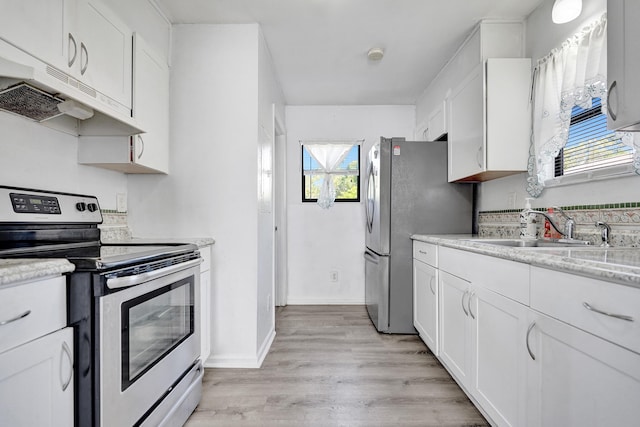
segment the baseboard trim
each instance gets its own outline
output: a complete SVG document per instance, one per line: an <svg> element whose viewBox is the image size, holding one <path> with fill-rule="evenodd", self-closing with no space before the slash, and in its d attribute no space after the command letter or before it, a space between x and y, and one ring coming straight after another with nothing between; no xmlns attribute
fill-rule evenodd
<svg viewBox="0 0 640 427"><path fill-rule="evenodd" d="M260 368L270 349L276 335L275 329L272 328L263 342L256 356L252 356L241 354L210 355L204 363L204 368Z"/></svg>
<svg viewBox="0 0 640 427"><path fill-rule="evenodd" d="M316 298L293 298L289 297L287 300L287 305L364 305L365 301L362 299L338 299Z"/></svg>

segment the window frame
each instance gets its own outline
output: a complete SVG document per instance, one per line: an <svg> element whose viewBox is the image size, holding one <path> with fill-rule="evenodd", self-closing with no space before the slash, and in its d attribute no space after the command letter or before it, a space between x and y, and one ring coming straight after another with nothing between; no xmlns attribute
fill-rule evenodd
<svg viewBox="0 0 640 427"><path fill-rule="evenodd" d="M564 174L564 147L554 159L553 168L554 166L554 178L548 180L544 182L545 187L555 187L598 180L616 178L627 176L636 175L632 164L633 160L620 164L611 165L568 174ZM583 122L599 115L597 111L601 106L597 106L577 114L571 116L570 126Z"/></svg>
<svg viewBox="0 0 640 427"><path fill-rule="evenodd" d="M336 196L335 203L349 203L354 202L359 203L361 200L361 173L362 171L361 144L354 144L357 149L358 169L357 174L343 174L335 173L334 176L356 176L357 178L356 182L357 190L357 197L352 199L337 198ZM304 144L301 144L300 150L301 168L301 199L302 203L317 203L318 199L316 198L307 198L306 195L305 186L306 178L305 180L304 157L304 150L305 152Z"/></svg>

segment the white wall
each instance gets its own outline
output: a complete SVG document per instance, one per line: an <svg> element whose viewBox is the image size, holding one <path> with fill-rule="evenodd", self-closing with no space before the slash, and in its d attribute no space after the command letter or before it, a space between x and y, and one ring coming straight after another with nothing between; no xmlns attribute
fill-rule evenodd
<svg viewBox="0 0 640 427"><path fill-rule="evenodd" d="M368 150L382 136L412 138L415 121L415 106L287 106L286 111L287 135L287 194L289 279L288 304L364 304L364 265L363 254L365 242L364 203L337 203L327 211L312 203L301 203L301 156L299 140L318 139L365 139L361 152L361 174L364 174L364 163ZM329 280L329 272L333 270L339 271L339 281L335 284ZM364 183L361 176L361 200L364 199Z"/></svg>
<svg viewBox="0 0 640 427"><path fill-rule="evenodd" d="M257 312L257 329L256 344L262 355L275 335L274 272L274 205L273 189L274 135L274 103L282 118L284 111L284 96L273 68L270 53L261 31L259 35L258 58L258 119L259 127L257 137L260 163L258 167L259 172L258 213L258 267Z"/></svg>
<svg viewBox="0 0 640 427"><path fill-rule="evenodd" d="M77 164L77 156L78 138L62 132L56 131L24 118L0 111L0 185L4 185L94 195L98 197L102 209L116 209L116 193L127 193L127 180L125 174Z"/></svg>
<svg viewBox="0 0 640 427"><path fill-rule="evenodd" d="M272 245L265 240L264 233L267 227L271 233L272 220L259 216L259 118L272 131L271 104L282 98L270 65L257 24L240 25L178 25L173 27L170 127L170 176L133 176L129 178L130 224L135 236L164 237L210 236L217 240L212 250L212 353L205 365L211 366L251 367L258 366L264 345L273 329L273 320L257 327L259 323L273 314L273 308L268 309L264 300L271 291L270 273L261 268L263 257L268 258L267 266L271 266Z"/></svg>
<svg viewBox="0 0 640 427"><path fill-rule="evenodd" d="M606 10L606 0L583 0L583 11L578 19L570 23L559 25L553 24L551 20L551 11L554 0L545 0L543 4L530 15L526 22L526 55L532 58L534 66L538 59L549 53L552 49L559 46L562 42L585 26L599 18ZM635 201L640 199L640 178L636 176L627 177L545 189L541 196L534 202L534 206L570 205L583 204L597 204ZM512 207L507 204L507 194L512 192L517 194L516 208L524 207L524 198L529 196L526 192L526 174L519 174L513 176L482 183L479 190L479 210L487 210L508 209Z"/></svg>

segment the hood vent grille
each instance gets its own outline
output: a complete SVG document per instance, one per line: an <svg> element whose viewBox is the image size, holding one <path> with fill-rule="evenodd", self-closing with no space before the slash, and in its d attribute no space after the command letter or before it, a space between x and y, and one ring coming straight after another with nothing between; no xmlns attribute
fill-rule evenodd
<svg viewBox="0 0 640 427"><path fill-rule="evenodd" d="M24 83L6 89L0 92L0 109L16 114L27 117L35 121L40 122L61 115L58 106L63 100L49 94Z"/></svg>

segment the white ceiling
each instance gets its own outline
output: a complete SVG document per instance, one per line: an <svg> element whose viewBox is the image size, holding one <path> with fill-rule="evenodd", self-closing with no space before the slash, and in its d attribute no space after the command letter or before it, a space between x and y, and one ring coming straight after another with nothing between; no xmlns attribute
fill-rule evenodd
<svg viewBox="0 0 640 427"><path fill-rule="evenodd" d="M525 19L543 0L155 0L173 23L260 23L288 105L373 105L414 104L416 100L480 19ZM367 59L366 52L373 47L382 47L386 53L382 61L374 62Z"/></svg>

